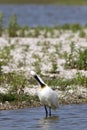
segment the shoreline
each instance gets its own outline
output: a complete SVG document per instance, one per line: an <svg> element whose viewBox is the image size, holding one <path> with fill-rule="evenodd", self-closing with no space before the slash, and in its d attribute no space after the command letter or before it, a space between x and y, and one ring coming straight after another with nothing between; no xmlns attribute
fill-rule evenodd
<svg viewBox="0 0 87 130"><path fill-rule="evenodd" d="M37 107L44 106L39 103L41 102L35 102L35 103L31 105L28 103L24 102L20 103L20 102L15 104L14 102L11 103L7 101L5 103L1 103L0 101L0 111L3 110L11 110L22 109L31 108L35 107L33 108ZM87 104L87 98L85 99L78 99L80 98L76 99L65 101L65 98L64 100L62 99L58 102L60 102L59 106L65 105L76 104Z"/></svg>
<svg viewBox="0 0 87 130"><path fill-rule="evenodd" d="M72 89L68 91L61 91L57 89L53 91L57 91L56 92L58 96L58 101L60 106L62 105L77 104L86 104L87 102L87 92L85 92L83 88L82 92L79 90L73 92L73 91ZM39 100L40 99L36 99L35 101L35 98L38 96L36 95L31 96L33 95L29 95L31 98L31 100L29 101L12 101L14 102L5 101L4 103L0 102L0 110L9 110L22 109L27 108L38 107L42 106L42 105ZM33 100L32 98L33 96L34 98Z"/></svg>
<svg viewBox="0 0 87 130"><path fill-rule="evenodd" d="M60 5L87 5L87 2L85 1L77 0L79 1L74 1L70 0L72 1L67 0L66 3L64 0L60 1L60 0L59 1L53 0L55 1L50 0L46 1L46 0L39 1L37 0L33 0L32 2L29 0L24 0L26 1L23 0L18 2L18 1L11 2L13 1L9 0L2 0L4 1L1 0L0 3L1 4L20 4L18 5L23 4L38 4L36 5L42 4L46 5L50 4L57 5L55 4Z"/></svg>

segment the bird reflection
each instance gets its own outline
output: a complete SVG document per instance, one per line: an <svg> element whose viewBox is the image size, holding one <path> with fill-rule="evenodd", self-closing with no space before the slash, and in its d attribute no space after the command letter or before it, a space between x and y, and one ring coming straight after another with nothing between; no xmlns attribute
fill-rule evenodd
<svg viewBox="0 0 87 130"><path fill-rule="evenodd" d="M59 117L54 115L52 116L47 118L43 118L39 120L39 123L41 127L41 130L51 130L54 123L55 124L58 122L59 118Z"/></svg>

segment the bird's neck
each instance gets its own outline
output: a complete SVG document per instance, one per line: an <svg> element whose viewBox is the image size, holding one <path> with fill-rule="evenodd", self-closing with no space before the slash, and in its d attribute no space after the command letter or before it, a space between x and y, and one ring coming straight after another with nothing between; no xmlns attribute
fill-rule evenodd
<svg viewBox="0 0 87 130"><path fill-rule="evenodd" d="M43 88L45 87L45 84L42 80L38 75L34 75L34 77L40 85L42 89Z"/></svg>

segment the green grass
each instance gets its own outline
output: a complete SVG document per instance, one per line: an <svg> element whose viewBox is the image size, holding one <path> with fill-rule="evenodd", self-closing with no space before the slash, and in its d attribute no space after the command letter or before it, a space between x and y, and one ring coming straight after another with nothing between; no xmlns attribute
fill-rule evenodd
<svg viewBox="0 0 87 130"><path fill-rule="evenodd" d="M33 1L29 0L17 0L19 1L15 0L16 1L8 0L0 0L0 3L7 4L28 4L26 3L31 4L56 4L69 5L87 5L87 0L53 0L55 1L51 0L31 0Z"/></svg>
<svg viewBox="0 0 87 130"><path fill-rule="evenodd" d="M65 91L68 85L69 86L73 86L71 85L78 86L83 86L87 88L87 77L82 75L81 73L77 73L76 76L70 79L62 78L58 77L50 78L46 79L48 78L45 79L44 77L45 82L50 86L52 86L52 88L57 88L55 87L59 86L59 88L61 91Z"/></svg>
<svg viewBox="0 0 87 130"><path fill-rule="evenodd" d="M10 59L11 61L12 56L10 54L11 49L15 48L14 47L14 45L10 45L12 46L7 47L9 46L6 46L2 49L0 49L0 74L2 74L2 66L6 66L9 62Z"/></svg>
<svg viewBox="0 0 87 130"><path fill-rule="evenodd" d="M7 73L3 74L5 73L0 74L0 85L4 87L5 89L5 85L6 83L9 87L10 85L10 90L8 90L8 92L4 94L5 93L0 93L0 101L3 102L7 101L12 102L20 102L24 101L29 102L30 105L32 103L30 102L39 101L37 96L35 95L36 96L29 95L25 93L24 94L23 88L24 90L25 86L29 87L29 80L25 78L23 72L19 72L19 73L14 72L12 73Z"/></svg>
<svg viewBox="0 0 87 130"><path fill-rule="evenodd" d="M9 36L14 37L15 37L17 32L20 28L17 22L17 18L16 14L14 14L10 17L7 29L9 33Z"/></svg>
<svg viewBox="0 0 87 130"><path fill-rule="evenodd" d="M27 95L23 93L23 89L27 86L28 87L30 87L29 84L33 84L37 85L37 83L32 79L34 78L27 79L22 71L17 73L18 72L12 72L6 73L2 71L2 66L7 66L13 57L11 55L11 50L13 50L15 49L15 45L9 45L11 46L6 46L2 48L0 48L0 85L4 87L4 89L6 85L11 86L11 88L7 94L0 93L0 101L4 102L7 101L11 102L16 101L29 101L30 103L35 100L35 101L39 99L35 96L33 97L29 95ZM17 16L13 14L9 20L7 28L3 29L3 14L0 14L0 35L2 35L5 31L6 29L9 36L9 40L11 36L12 37L17 37L17 34L19 30L20 34L18 37L39 37L42 31L43 32L44 31L43 37L47 38L49 33L51 38L53 38L55 28L58 32L58 35L61 35L62 33L63 32L69 30L76 33L79 32L79 37L84 38L86 38L87 35L85 31L84 32L84 28L87 29L87 25L83 26L82 26L78 24L71 24L73 25L66 24L62 26L46 27L41 27L39 26L35 28L25 27L20 27L17 22ZM76 49L74 42L71 42L70 49L70 53L66 52L61 53L62 47L62 43L59 43L53 46L55 48L55 52L51 53L49 57L49 61L53 64L52 65L51 73L56 73L56 72L58 68L57 60L57 58L61 58L65 59L65 63L64 65L65 69L72 69L83 70L87 70L87 48L82 48ZM56 88L58 85L60 88L60 90L65 91L68 85L69 86L75 85L86 87L87 89L87 77L83 76L81 73L77 73L75 77L72 77L72 79L61 78L59 77L58 76L53 78L45 77L44 80L48 85L54 87L52 88ZM41 71L41 61L42 63L41 57L37 54L32 54L33 58L37 60L31 65L35 66L36 71L39 75ZM42 46L42 50L41 50L44 54L43 56L47 54L47 51L50 47L50 43L48 42L44 42L42 43L38 42L38 46ZM28 52L30 47L30 45L26 45L23 49L23 53L25 53L25 55L23 61L25 62L20 62L18 66L18 67L25 66L26 64L26 53L24 52ZM25 31L29 32L28 33L27 36L25 35ZM17 93L20 88L20 94Z"/></svg>
<svg viewBox="0 0 87 130"><path fill-rule="evenodd" d="M57 37L58 39L59 35L60 37L61 31L71 30L73 32L81 31L79 33L80 38L81 37L86 37L86 33L84 32L84 28L87 28L87 25L82 26L79 24L78 23L74 24L65 24L61 26L57 25L58 26L54 25L53 27L46 26L46 27L39 26L35 27L24 26L20 26L18 23L18 18L16 14L12 14L9 19L8 22L7 28L6 26L4 29L3 25L4 17L5 17L3 13L0 13L0 36L5 35L11 37L38 37L42 36L46 38L50 38L49 37L53 38ZM55 34L55 29L57 32L56 37Z"/></svg>
<svg viewBox="0 0 87 130"><path fill-rule="evenodd" d="M75 43L71 43L70 49L71 47L71 52L68 54L66 51L65 58L65 62L66 60L65 64L65 68L68 69L74 69L74 68L78 70L87 70L87 49L81 49L83 48L76 49L75 45L73 44Z"/></svg>
<svg viewBox="0 0 87 130"><path fill-rule="evenodd" d="M42 75L44 81L51 87L54 89L58 86L60 87L58 88L62 91L65 91L67 88L67 86L76 86L74 87L78 86L82 86L87 88L87 77L83 76L81 73L77 73L76 76L71 79L67 79L58 77L51 78L47 77L43 77ZM14 89L11 89L8 93L4 94L5 93L0 93L0 101L3 102L7 101L12 102L20 102L25 101L30 103L28 104L32 104L35 100L36 102L40 100L38 98L37 96L33 96L22 93L19 93L18 95L17 90L20 88L16 88L15 90L15 83L14 81L12 77L10 77L9 81L14 83L13 88ZM24 81L20 80L20 77L18 80L18 77L14 78L14 80L15 78L16 80L16 86L19 86L17 87L21 86L21 88L23 87L20 83ZM31 85L35 83L36 86L36 84L33 79L33 78L28 81ZM26 85L26 84L27 83L23 84Z"/></svg>
<svg viewBox="0 0 87 130"><path fill-rule="evenodd" d="M30 105L32 102L33 101L39 101L38 97L37 96L33 96L25 94L17 94L9 93L3 94L5 93L0 93L0 101L4 103L4 102L8 101L9 102L23 102L24 101L29 102Z"/></svg>
<svg viewBox="0 0 87 130"><path fill-rule="evenodd" d="M60 27L64 30L73 30L71 31L75 32L79 30L82 30L82 26L80 24L76 23L77 24L65 24Z"/></svg>

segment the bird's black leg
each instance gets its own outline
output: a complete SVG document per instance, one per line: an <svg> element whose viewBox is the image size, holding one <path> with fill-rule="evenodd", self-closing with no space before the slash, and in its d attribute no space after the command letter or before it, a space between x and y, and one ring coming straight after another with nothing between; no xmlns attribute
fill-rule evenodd
<svg viewBox="0 0 87 130"><path fill-rule="evenodd" d="M48 107L44 106L46 113L46 119L48 117L48 113L47 108Z"/></svg>
<svg viewBox="0 0 87 130"><path fill-rule="evenodd" d="M49 107L49 116L51 116L51 107Z"/></svg>

